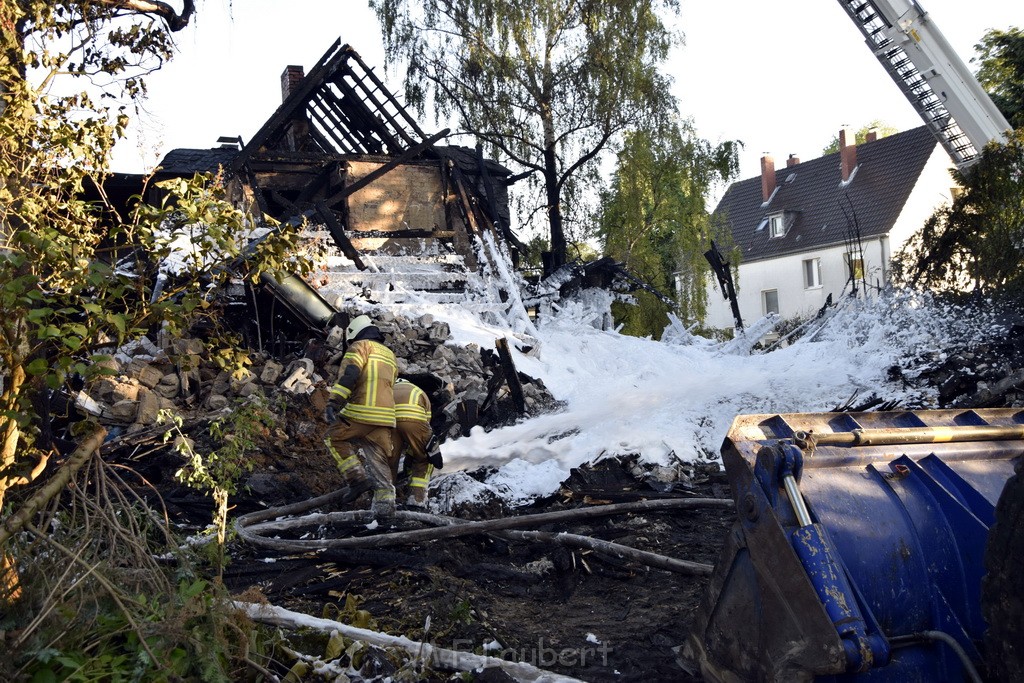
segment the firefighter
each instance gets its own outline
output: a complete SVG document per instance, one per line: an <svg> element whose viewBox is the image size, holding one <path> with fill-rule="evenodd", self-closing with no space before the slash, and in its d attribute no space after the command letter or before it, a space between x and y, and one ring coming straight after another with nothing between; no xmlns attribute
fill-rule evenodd
<svg viewBox="0 0 1024 683"><path fill-rule="evenodd" d="M397 482L399 461L404 451L406 456L404 469L408 475L407 496L405 503L411 507L426 508L429 480L433 470L433 465L428 458L427 447L432 435L430 423L431 417L431 406L427 395L416 384L400 378L394 385L394 397L396 420L396 428L392 434L393 446L391 457L391 472Z"/></svg>
<svg viewBox="0 0 1024 683"><path fill-rule="evenodd" d="M360 315L351 321L344 332L348 347L340 365L336 382L331 388L326 414L330 426L324 443L335 460L343 478L351 488L373 489L372 509L376 517L387 519L395 513L395 491L389 461L393 451L392 434L396 424L393 385L398 370L395 355L383 343L383 335L367 315Z"/></svg>

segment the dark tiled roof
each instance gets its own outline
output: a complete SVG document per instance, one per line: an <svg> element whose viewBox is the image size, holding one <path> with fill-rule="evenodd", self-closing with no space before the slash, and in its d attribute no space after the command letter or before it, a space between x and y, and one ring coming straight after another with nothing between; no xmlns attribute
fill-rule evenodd
<svg viewBox="0 0 1024 683"><path fill-rule="evenodd" d="M762 206L761 176L740 181L730 186L715 211L715 220L723 220L730 226L735 244L740 248L744 263L805 251L850 240L854 233L854 215L862 239L882 235L891 230L937 142L926 126L913 129L857 146L857 171L846 187L841 184L840 156L838 152L792 166L776 169L777 191L767 206ZM785 236L770 239L765 217L784 211L788 228Z"/></svg>
<svg viewBox="0 0 1024 683"><path fill-rule="evenodd" d="M194 149L182 148L171 150L159 164L160 169L158 173L162 175L178 176L191 175L195 173L217 173L219 166L228 169L232 161L240 152L236 147L221 147L209 149Z"/></svg>

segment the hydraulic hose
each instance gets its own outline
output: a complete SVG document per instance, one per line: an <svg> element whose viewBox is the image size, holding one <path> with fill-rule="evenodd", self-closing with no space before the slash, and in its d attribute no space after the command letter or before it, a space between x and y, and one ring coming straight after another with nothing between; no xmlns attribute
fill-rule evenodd
<svg viewBox="0 0 1024 683"><path fill-rule="evenodd" d="M888 639L893 648L909 646L925 641L941 642L948 646L958 657L964 666L965 671L973 683L983 683L983 680L967 653L955 638L949 634L941 631L930 630L896 637Z"/></svg>

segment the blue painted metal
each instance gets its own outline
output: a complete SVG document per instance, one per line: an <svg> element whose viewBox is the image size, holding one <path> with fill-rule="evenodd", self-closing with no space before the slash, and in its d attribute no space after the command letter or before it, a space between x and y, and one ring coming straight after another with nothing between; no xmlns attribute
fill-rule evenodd
<svg viewBox="0 0 1024 683"><path fill-rule="evenodd" d="M688 645L707 670L731 671L741 679L820 681L964 681L964 665L949 646L934 642L902 642L889 650L889 639L930 631L942 631L953 637L975 663L980 664L985 626L979 609L985 540L1002 485L1012 473L1013 460L1024 453L1021 440L798 448L792 435L802 431L833 435L858 429L899 431L900 427L954 428L959 424L1024 425L1024 411L1001 409L984 411L928 411L872 414L740 416L722 450L738 508L737 537L720 559L711 586L710 610L698 615L696 630ZM786 474L794 475L811 517L811 525L799 525L783 485ZM753 606L729 611L721 608L746 602ZM829 622L834 633L824 633Z"/></svg>

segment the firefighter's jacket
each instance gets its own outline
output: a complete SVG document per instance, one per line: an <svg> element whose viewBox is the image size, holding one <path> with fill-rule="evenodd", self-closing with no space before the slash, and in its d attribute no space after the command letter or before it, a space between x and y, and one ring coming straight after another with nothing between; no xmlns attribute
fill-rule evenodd
<svg viewBox="0 0 1024 683"><path fill-rule="evenodd" d="M419 387L411 382L400 380L394 384L393 394L395 405L395 413L397 421L413 421L429 424L431 417L431 409L428 397Z"/></svg>
<svg viewBox="0 0 1024 683"><path fill-rule="evenodd" d="M332 396L347 401L340 415L354 422L391 427L396 427L396 417L393 387L397 372L397 361L392 351L379 342L365 339L352 342L339 367L338 380L331 389ZM355 366L360 371L353 387L346 387L340 380L345 377L348 366Z"/></svg>

